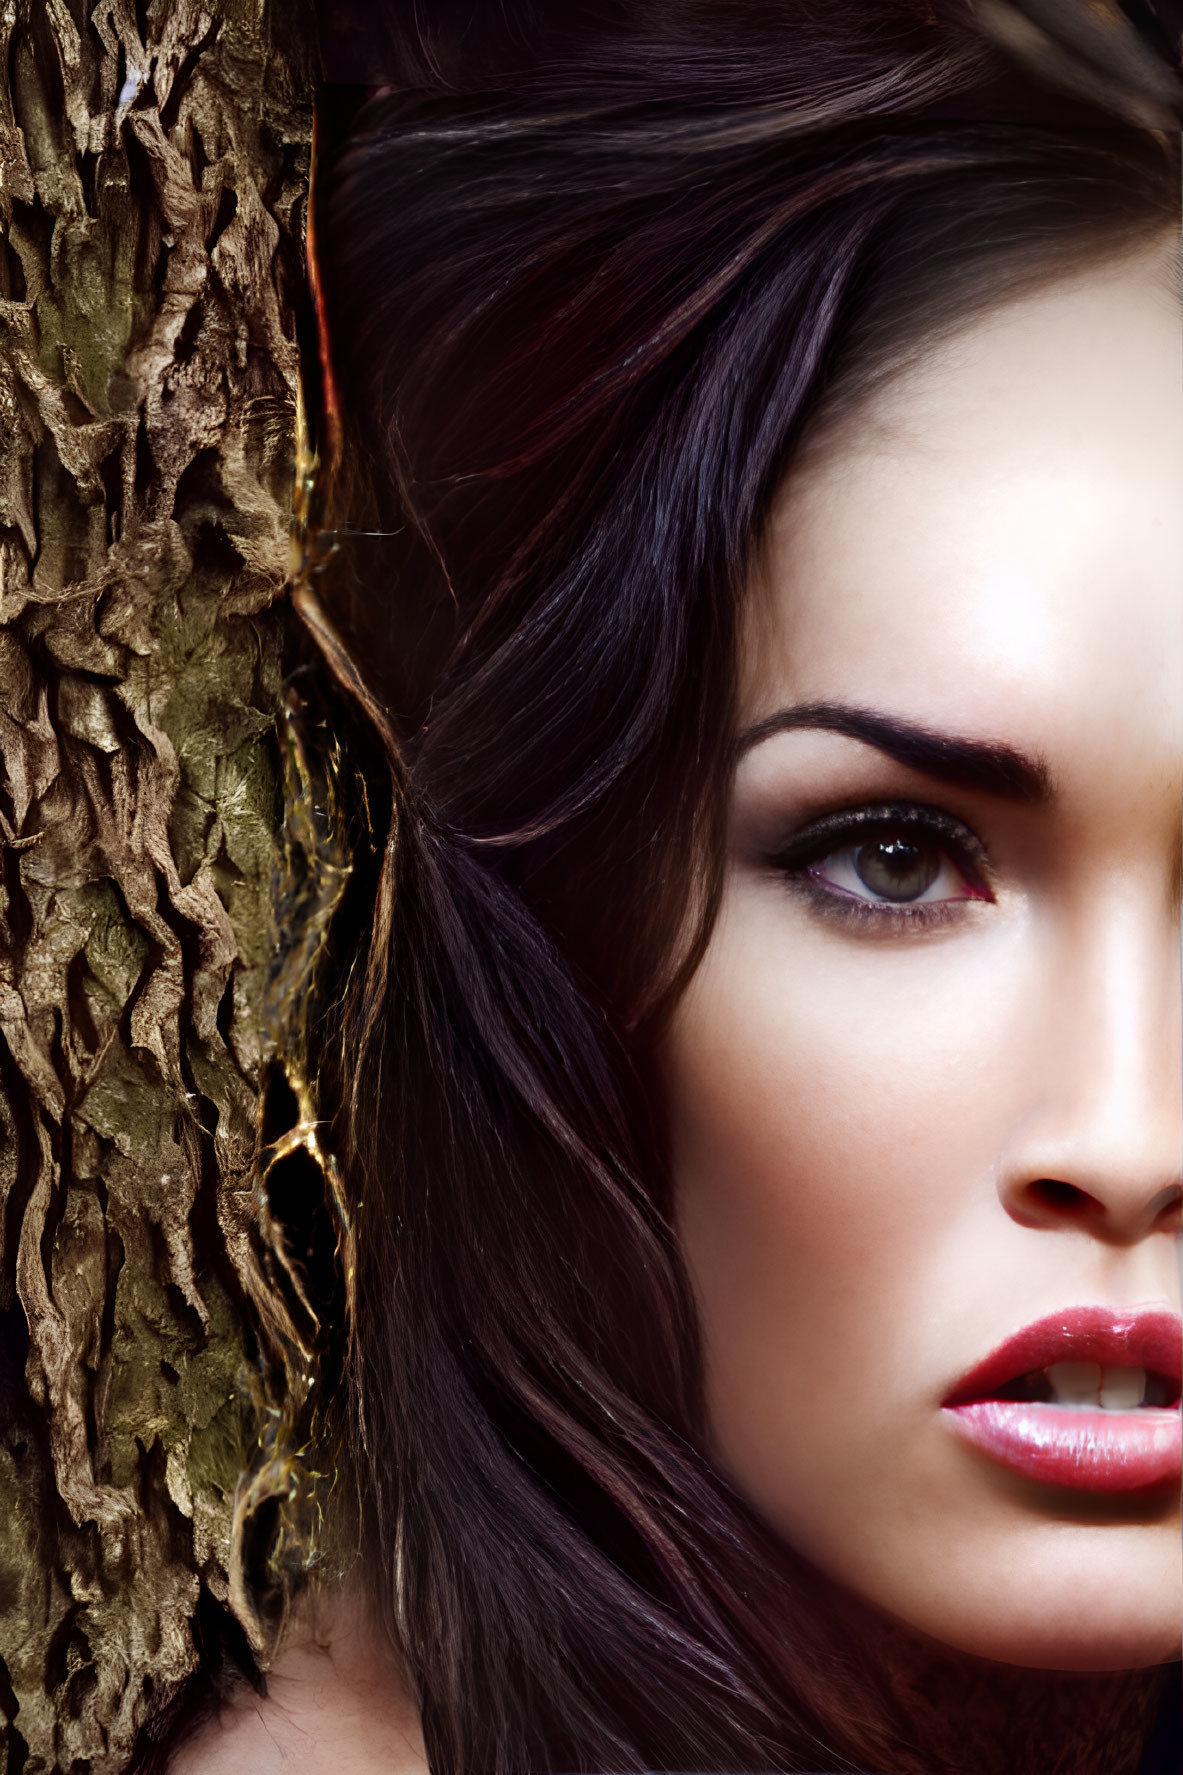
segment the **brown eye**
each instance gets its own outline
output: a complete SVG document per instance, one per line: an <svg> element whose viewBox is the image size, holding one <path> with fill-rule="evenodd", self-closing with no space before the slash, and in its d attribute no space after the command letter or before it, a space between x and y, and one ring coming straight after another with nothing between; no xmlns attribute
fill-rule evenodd
<svg viewBox="0 0 1183 1775"><path fill-rule="evenodd" d="M855 873L862 884L876 896L893 902L905 902L917 899L931 888L941 871L942 855L935 845L922 839L895 834L888 834L865 842L856 848L852 859Z"/></svg>

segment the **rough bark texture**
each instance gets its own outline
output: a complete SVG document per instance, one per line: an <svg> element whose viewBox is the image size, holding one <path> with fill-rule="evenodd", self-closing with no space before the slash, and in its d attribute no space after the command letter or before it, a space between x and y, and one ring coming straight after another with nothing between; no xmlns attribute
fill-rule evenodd
<svg viewBox="0 0 1183 1775"><path fill-rule="evenodd" d="M312 95L299 0L8 0L0 8L0 825L0 1703L11 1771L120 1770L143 1721L195 1667L194 1615L228 1598L236 1485L254 1408L280 1387L243 1329L247 1297L258 1297L265 1200L254 1170L263 983L270 949L268 895L279 794L273 735L280 694L281 593L288 561L297 365L293 308L299 281Z"/></svg>

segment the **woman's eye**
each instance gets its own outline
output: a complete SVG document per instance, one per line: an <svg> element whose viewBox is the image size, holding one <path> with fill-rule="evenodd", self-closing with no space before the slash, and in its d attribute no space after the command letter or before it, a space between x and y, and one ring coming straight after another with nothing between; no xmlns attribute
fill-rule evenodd
<svg viewBox="0 0 1183 1775"><path fill-rule="evenodd" d="M926 916L931 920L952 915L962 902L993 900L984 846L968 827L942 810L922 805L898 804L837 811L809 824L770 859L783 878L809 892L822 911L887 917Z"/></svg>
<svg viewBox="0 0 1183 1775"><path fill-rule="evenodd" d="M903 905L980 897L942 845L918 835L887 832L833 850L809 866L812 879L859 898Z"/></svg>

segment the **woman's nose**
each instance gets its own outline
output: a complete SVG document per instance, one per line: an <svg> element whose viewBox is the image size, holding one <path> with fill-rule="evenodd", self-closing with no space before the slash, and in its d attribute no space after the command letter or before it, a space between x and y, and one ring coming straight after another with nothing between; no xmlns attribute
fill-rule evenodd
<svg viewBox="0 0 1183 1775"><path fill-rule="evenodd" d="M1008 1212L1023 1225L1053 1229L1076 1229L1113 1244L1133 1244L1155 1231L1180 1231L1183 1196L1183 997L1178 929L1168 941L1117 925L1085 949L1075 945L1045 986L1045 1003L1032 1006L1031 1037L1022 1058L1029 1074L1020 1086L1024 1107L1000 1160L999 1193Z"/></svg>

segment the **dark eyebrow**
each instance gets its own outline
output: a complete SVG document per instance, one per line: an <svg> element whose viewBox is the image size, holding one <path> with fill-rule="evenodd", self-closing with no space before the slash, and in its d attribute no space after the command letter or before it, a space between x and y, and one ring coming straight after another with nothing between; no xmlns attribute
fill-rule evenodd
<svg viewBox="0 0 1183 1775"><path fill-rule="evenodd" d="M778 732L799 729L825 729L870 745L908 767L953 784L1021 802L1033 803L1048 800L1053 790L1047 765L1040 757L1029 755L1007 745L944 734L881 712L839 703L822 702L786 708L753 725L741 735L737 749L738 757Z"/></svg>

